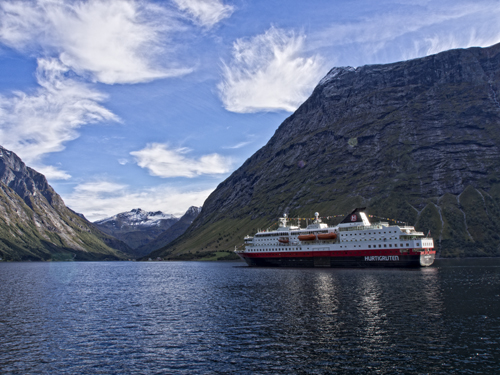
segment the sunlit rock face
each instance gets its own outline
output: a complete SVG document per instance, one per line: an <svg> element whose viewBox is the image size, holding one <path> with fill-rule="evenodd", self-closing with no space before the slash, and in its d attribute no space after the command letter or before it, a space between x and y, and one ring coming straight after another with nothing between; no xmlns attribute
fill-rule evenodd
<svg viewBox="0 0 500 375"><path fill-rule="evenodd" d="M203 233L208 244L216 237L231 233L229 245L239 244L243 235L259 226L269 225L285 211L291 216L310 216L315 210L325 215L345 213L357 206L368 206L368 213L407 222L426 232L430 229L440 256L476 256L499 255L500 205L500 44L487 48L456 49L423 58L384 65L335 68L320 82L308 100L293 114L282 123L272 138L214 191L204 204L202 212L187 232L164 251L186 251L195 244L199 235ZM231 230L225 223L230 219L234 223ZM211 236L211 228L217 228Z"/></svg>
<svg viewBox="0 0 500 375"><path fill-rule="evenodd" d="M33 169L26 166L16 154L0 146L0 259L5 260L97 260L104 259L113 260L125 258L127 255L123 253L131 250L128 246L112 237L101 232L83 217L67 208L61 198L48 183L45 177Z"/></svg>

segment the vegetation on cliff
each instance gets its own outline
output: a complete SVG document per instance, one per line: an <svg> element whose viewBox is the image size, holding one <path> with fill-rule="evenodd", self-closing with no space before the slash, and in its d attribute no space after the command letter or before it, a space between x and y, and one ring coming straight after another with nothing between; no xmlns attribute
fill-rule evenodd
<svg viewBox="0 0 500 375"><path fill-rule="evenodd" d="M123 259L127 257L125 253L131 250L128 246L113 237L105 234L100 231L84 218L66 207L60 196L56 194L43 175L26 166L16 154L0 146L0 259L5 260L112 260Z"/></svg>

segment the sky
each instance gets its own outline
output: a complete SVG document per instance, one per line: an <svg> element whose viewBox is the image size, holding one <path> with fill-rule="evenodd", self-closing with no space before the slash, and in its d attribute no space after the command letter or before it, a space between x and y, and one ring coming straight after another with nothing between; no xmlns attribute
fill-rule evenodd
<svg viewBox="0 0 500 375"><path fill-rule="evenodd" d="M94 221L136 208L173 214L179 217L192 205L200 206L212 191L270 139L280 124L306 100L322 77L333 67L387 63L417 58L453 48L486 47L500 42L500 0L409 1L327 0L174 0L166 1L100 0L74 1L46 0L22 1L0 0L0 144L20 156L27 165L44 174L69 207Z"/></svg>

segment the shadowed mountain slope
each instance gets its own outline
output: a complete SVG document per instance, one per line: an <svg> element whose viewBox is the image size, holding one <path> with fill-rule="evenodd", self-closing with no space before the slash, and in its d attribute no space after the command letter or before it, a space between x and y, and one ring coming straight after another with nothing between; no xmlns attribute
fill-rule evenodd
<svg viewBox="0 0 500 375"><path fill-rule="evenodd" d="M149 254L155 250L159 249L165 246L183 234L200 213L202 207L191 206L186 212L178 221L152 241L143 246L139 247L136 251L137 251L138 256L145 256ZM156 257L156 252L151 254L152 257Z"/></svg>
<svg viewBox="0 0 500 375"><path fill-rule="evenodd" d="M324 216L348 213L355 206L367 206L369 214L405 221L426 232L430 229L440 256L500 256L500 44L485 48L457 49L422 58L385 65L335 68L320 82L308 100L292 115L283 122L268 143L251 157L216 189L205 202L201 213L185 233L157 253L167 258L180 253L226 249L242 243L243 236L270 225L285 212L291 217L312 215L315 210Z"/></svg>

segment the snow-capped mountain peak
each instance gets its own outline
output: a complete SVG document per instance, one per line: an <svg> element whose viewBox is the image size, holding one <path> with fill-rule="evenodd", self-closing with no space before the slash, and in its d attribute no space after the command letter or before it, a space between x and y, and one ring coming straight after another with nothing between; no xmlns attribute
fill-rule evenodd
<svg viewBox="0 0 500 375"><path fill-rule="evenodd" d="M141 208L137 208L127 212L120 213L111 217L100 220L94 223L100 225L113 222L119 222L123 225L154 226L159 226L162 220L168 220L177 219L174 215L170 214L166 214L160 211L153 212L149 211L142 210Z"/></svg>

